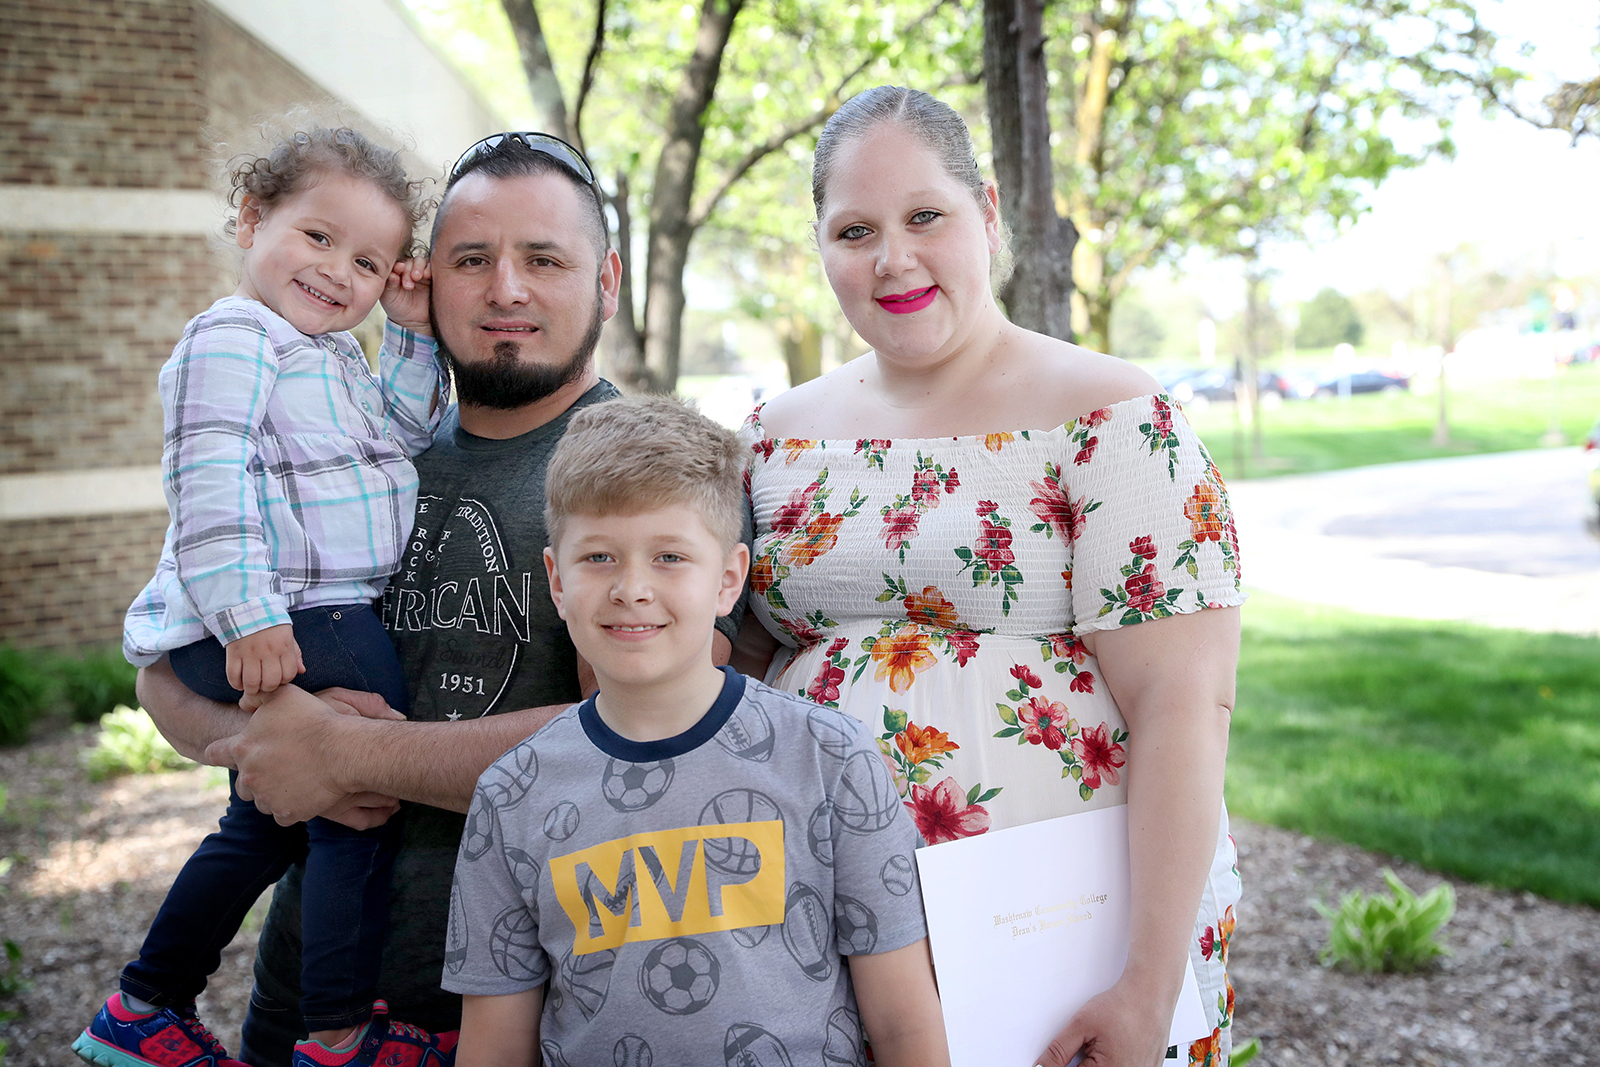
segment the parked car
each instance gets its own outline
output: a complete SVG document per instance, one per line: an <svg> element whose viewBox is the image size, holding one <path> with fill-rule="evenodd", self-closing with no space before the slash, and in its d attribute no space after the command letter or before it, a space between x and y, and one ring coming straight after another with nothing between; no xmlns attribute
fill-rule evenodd
<svg viewBox="0 0 1600 1067"><path fill-rule="evenodd" d="M1410 377L1402 374L1379 370L1352 371L1349 375L1349 394L1399 391L1410 389ZM1325 374L1313 380L1314 384L1309 393L1305 391L1309 383L1303 380L1297 388L1302 396L1332 397L1340 395L1345 374Z"/></svg>
<svg viewBox="0 0 1600 1067"><path fill-rule="evenodd" d="M1237 377L1233 366L1211 368L1192 373L1167 387L1169 392L1182 404L1191 404L1198 398L1204 401L1232 401L1236 399ZM1258 396L1269 404L1281 401L1291 395L1288 381L1275 371L1263 370L1258 373L1257 386Z"/></svg>

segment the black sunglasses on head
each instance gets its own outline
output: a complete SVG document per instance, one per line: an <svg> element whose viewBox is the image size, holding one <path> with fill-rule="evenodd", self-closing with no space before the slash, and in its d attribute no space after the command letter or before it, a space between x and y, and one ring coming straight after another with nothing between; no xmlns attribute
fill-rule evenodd
<svg viewBox="0 0 1600 1067"><path fill-rule="evenodd" d="M447 184L452 184L479 164L509 139L519 143L531 151L549 157L571 172L598 194L596 179L590 165L576 148L559 138L540 132L503 132L484 138L467 149L451 168Z"/></svg>

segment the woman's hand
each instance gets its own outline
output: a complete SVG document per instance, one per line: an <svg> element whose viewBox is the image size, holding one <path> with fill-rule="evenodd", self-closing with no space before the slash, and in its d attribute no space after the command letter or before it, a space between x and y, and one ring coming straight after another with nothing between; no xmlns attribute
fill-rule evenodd
<svg viewBox="0 0 1600 1067"><path fill-rule="evenodd" d="M1156 1003L1159 999L1123 980L1092 999L1080 1009L1040 1056L1037 1067L1066 1067L1081 1051L1083 1067L1156 1067L1163 1062L1169 1043L1171 1006Z"/></svg>

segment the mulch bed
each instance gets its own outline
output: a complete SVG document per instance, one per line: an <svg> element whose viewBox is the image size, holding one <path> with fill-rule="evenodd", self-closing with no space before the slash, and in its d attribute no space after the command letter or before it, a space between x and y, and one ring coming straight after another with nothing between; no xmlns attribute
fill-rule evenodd
<svg viewBox="0 0 1600 1067"><path fill-rule="evenodd" d="M1358 976L1319 966L1316 955L1327 930L1312 901L1334 902L1349 889L1382 890L1381 867L1390 866L1419 893L1441 878L1405 863L1279 829L1235 820L1246 887L1230 962L1237 993L1236 1038L1261 1037L1264 1054L1254 1062L1279 1067L1396 1064L1444 1067L1519 1064L1600 1065L1600 911L1455 882L1459 906L1444 939L1453 954L1420 976ZM78 1062L67 1047L115 985L116 974L136 949L172 878L224 808L227 784L219 771L203 769L90 783L78 764L92 733L51 735L19 749L0 750L0 777L10 796L0 823L0 856L12 861L0 878L0 937L20 945L25 992L0 1000L0 1012L17 1013L0 1027L5 1067L67 1067ZM201 1016L230 1049L236 1049L246 998L259 908L233 943L200 1003Z"/></svg>

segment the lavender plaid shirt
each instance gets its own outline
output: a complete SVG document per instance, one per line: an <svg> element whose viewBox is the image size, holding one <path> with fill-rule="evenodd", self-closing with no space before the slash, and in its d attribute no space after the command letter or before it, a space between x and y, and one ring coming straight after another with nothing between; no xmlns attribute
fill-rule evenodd
<svg viewBox="0 0 1600 1067"><path fill-rule="evenodd" d="M155 576L130 607L125 620L124 653L136 665L149 665L164 652L214 635L225 643L288 620L291 609L369 602L382 593L413 526L418 481L410 457L426 449L448 398L448 384L432 340L389 325L375 378L354 336L341 332L308 337L257 301L228 296L192 320L158 378L166 429L163 453L164 489L172 519Z"/></svg>

